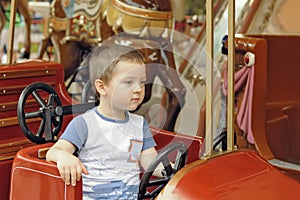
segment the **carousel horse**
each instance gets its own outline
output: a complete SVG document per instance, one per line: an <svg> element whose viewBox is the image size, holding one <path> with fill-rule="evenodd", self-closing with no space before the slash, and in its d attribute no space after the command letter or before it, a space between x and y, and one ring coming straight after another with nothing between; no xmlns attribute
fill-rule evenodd
<svg viewBox="0 0 300 200"><path fill-rule="evenodd" d="M102 45L116 43L128 45L141 49L146 61L147 79L146 92L144 102L150 99L153 84L155 77L159 77L167 91L168 95L168 104L166 108L167 115L162 129L173 131L177 117L181 109L185 102L185 96L186 90L179 78L177 73L171 40L174 19L180 21L184 18L184 1L180 0L105 0L90 1L86 0L80 1L70 0L54 0L51 5L49 23L49 36L40 47L39 58L42 58L49 42L52 42L56 52L58 61L65 66L65 79L69 78L80 64L84 55L97 45L102 44ZM178 14L175 18L173 13Z"/></svg>
<svg viewBox="0 0 300 200"><path fill-rule="evenodd" d="M25 58L29 58L30 56L30 51L31 39L30 34L31 18L28 7L28 0L17 0L16 3L17 7L17 11L23 16L25 23L25 29L24 46L25 50L23 56L21 57ZM0 33L1 33L6 23L6 21L9 21L9 19L7 19L4 12L10 12L10 10L6 10L5 7L7 7L7 4L10 4L10 0L1 0L0 3L1 8L0 15Z"/></svg>

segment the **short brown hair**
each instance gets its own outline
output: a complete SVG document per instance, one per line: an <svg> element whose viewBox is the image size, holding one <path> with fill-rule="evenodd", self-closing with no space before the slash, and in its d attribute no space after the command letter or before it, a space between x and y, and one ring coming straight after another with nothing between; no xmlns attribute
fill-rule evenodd
<svg viewBox="0 0 300 200"><path fill-rule="evenodd" d="M112 45L108 45L110 46L104 45L95 47L92 52L89 63L90 79L91 82L94 88L94 84L96 80L96 79L100 78L103 82L109 83L110 80L115 67L119 61L129 61L131 62L143 64L144 62L144 58L140 51L131 47L127 46L119 45L116 44Z"/></svg>
<svg viewBox="0 0 300 200"><path fill-rule="evenodd" d="M138 63L143 64L144 62L144 58L140 51L131 47L127 46L119 45L114 44L116 45L106 46L98 46L93 49L89 64L90 72L90 78L93 85L95 81L95 80L99 78L103 80L104 81L109 82L111 78L111 76L117 63L121 61L129 61Z"/></svg>

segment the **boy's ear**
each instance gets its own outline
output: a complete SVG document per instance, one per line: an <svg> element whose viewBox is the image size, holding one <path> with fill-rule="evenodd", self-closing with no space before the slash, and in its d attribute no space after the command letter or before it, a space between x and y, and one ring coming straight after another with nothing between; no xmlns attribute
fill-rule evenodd
<svg viewBox="0 0 300 200"><path fill-rule="evenodd" d="M98 93L101 95L105 96L106 94L105 86L103 80L99 79L96 79L95 82L95 87Z"/></svg>

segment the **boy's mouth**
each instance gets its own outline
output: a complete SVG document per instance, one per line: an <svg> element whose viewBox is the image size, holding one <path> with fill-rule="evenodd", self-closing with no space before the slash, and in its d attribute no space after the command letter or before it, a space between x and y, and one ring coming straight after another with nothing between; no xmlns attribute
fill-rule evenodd
<svg viewBox="0 0 300 200"><path fill-rule="evenodd" d="M133 98L130 100L135 101L139 101L141 99L139 98Z"/></svg>

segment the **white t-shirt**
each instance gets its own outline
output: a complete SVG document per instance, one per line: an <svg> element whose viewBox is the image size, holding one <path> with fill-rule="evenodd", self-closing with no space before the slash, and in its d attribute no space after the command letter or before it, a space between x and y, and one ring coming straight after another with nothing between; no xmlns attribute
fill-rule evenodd
<svg viewBox="0 0 300 200"><path fill-rule="evenodd" d="M83 175L83 199L127 199L137 199L138 188L140 181L139 177L140 171L139 158L142 151L155 146L156 144L149 129L147 121L141 116L126 112L126 120L116 120L110 119L98 113L96 107L79 116L74 118L68 126L60 139L68 140L78 148L78 157L86 167L90 175Z"/></svg>

